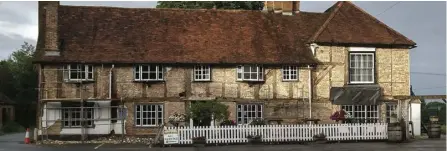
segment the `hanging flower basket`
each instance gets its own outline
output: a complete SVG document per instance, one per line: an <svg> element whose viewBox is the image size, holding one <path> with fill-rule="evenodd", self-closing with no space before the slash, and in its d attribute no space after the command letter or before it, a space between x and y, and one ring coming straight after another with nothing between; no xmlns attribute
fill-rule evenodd
<svg viewBox="0 0 447 151"><path fill-rule="evenodd" d="M186 115L182 113L183 114L179 114L175 112L174 114L168 117L168 122L173 125L173 126L178 127L180 123L185 122L186 116Z"/></svg>

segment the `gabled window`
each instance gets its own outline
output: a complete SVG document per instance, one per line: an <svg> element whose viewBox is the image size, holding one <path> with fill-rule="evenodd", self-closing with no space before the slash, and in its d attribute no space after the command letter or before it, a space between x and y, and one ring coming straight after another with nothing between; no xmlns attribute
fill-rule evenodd
<svg viewBox="0 0 447 151"><path fill-rule="evenodd" d="M297 81L298 79L298 67L296 66L283 66L282 70L283 76L283 81Z"/></svg>
<svg viewBox="0 0 447 151"><path fill-rule="evenodd" d="M64 66L64 80L67 81L93 81L93 66L91 65L75 64L72 64Z"/></svg>
<svg viewBox="0 0 447 151"><path fill-rule="evenodd" d="M156 65L136 65L138 66L134 66L134 80L137 81L163 81L164 79L164 71L162 66Z"/></svg>
<svg viewBox="0 0 447 151"><path fill-rule="evenodd" d="M237 67L237 80L240 81L263 81L264 79L264 71L262 66L250 65L241 65Z"/></svg>
<svg viewBox="0 0 447 151"><path fill-rule="evenodd" d="M374 78L375 80L374 73L374 63L375 61L374 48L351 48L349 55L349 71L350 83L356 84L361 83L374 83Z"/></svg>
<svg viewBox="0 0 447 151"><path fill-rule="evenodd" d="M210 66L195 66L194 68L193 75L194 81L209 81L211 80L210 75Z"/></svg>

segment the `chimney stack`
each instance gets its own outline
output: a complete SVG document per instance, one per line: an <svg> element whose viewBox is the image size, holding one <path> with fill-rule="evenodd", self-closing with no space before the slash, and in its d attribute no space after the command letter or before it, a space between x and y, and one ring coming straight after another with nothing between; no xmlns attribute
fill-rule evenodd
<svg viewBox="0 0 447 151"><path fill-rule="evenodd" d="M284 15L291 15L295 14L299 12L300 2L301 1L265 1L264 4L264 11L277 13L281 13Z"/></svg>
<svg viewBox="0 0 447 151"><path fill-rule="evenodd" d="M45 57L46 56L60 56L59 46L58 25L58 15L59 1L39 1L38 4L38 27L39 31L38 36L38 45L41 47L38 49L43 49Z"/></svg>

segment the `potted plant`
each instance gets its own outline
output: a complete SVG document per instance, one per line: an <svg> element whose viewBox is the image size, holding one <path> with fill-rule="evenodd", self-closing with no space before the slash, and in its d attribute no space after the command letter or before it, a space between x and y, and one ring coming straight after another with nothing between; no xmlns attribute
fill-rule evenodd
<svg viewBox="0 0 447 151"><path fill-rule="evenodd" d="M195 147L201 147L205 146L206 142L206 137L204 136L199 136L201 137L196 137L192 138L192 142Z"/></svg>
<svg viewBox="0 0 447 151"><path fill-rule="evenodd" d="M253 144L258 144L262 143L262 136L260 135L249 135L246 137L248 141L248 143Z"/></svg>
<svg viewBox="0 0 447 151"><path fill-rule="evenodd" d="M326 143L327 141L326 135L323 133L319 133L321 134L314 135L313 138L316 143Z"/></svg>

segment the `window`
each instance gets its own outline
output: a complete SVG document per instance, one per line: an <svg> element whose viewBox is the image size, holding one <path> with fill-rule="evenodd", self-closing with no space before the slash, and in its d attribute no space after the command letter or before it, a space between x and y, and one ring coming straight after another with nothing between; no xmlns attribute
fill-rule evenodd
<svg viewBox="0 0 447 151"><path fill-rule="evenodd" d="M298 71L297 66L284 66L282 70L283 76L283 81L294 81L298 80Z"/></svg>
<svg viewBox="0 0 447 151"><path fill-rule="evenodd" d="M350 58L349 72L350 78L350 83L374 83L374 53L360 53L354 52L356 53L351 52L349 56Z"/></svg>
<svg viewBox="0 0 447 151"><path fill-rule="evenodd" d="M64 79L67 81L93 81L93 66L91 65L69 64L71 65L64 66Z"/></svg>
<svg viewBox="0 0 447 151"><path fill-rule="evenodd" d="M162 66L154 65L140 65L134 67L134 80L137 81L160 81L164 80L163 75L164 77L164 71Z"/></svg>
<svg viewBox="0 0 447 151"><path fill-rule="evenodd" d="M66 108L62 108L63 120L64 122L63 126L68 128L72 128L81 127L81 108L79 107L64 107ZM93 115L94 113L93 108L87 108L87 107L83 109L83 114L85 126L90 127L94 126L93 125Z"/></svg>
<svg viewBox="0 0 447 151"><path fill-rule="evenodd" d="M194 81L210 81L210 66L195 66L194 69L194 73L193 78L194 76Z"/></svg>
<svg viewBox="0 0 447 151"><path fill-rule="evenodd" d="M263 70L262 66L255 66L245 65L243 66L238 66L237 69L237 80L244 81L263 81Z"/></svg>
<svg viewBox="0 0 447 151"><path fill-rule="evenodd" d="M395 103L386 103L386 119L387 123L390 123L391 116L392 114L396 114L397 116L397 104Z"/></svg>
<svg viewBox="0 0 447 151"><path fill-rule="evenodd" d="M237 123L240 124L246 124L250 122L251 120L259 118L263 118L263 105L261 104L238 104L237 107Z"/></svg>
<svg viewBox="0 0 447 151"><path fill-rule="evenodd" d="M155 104L151 104L153 105L136 105L135 108L136 108L135 113L135 125L138 126L158 126L162 124L163 124L163 105Z"/></svg>
<svg viewBox="0 0 447 151"><path fill-rule="evenodd" d="M354 122L367 123L375 123L379 121L378 110L378 109L377 105L343 105L342 108L343 109L356 121Z"/></svg>

